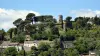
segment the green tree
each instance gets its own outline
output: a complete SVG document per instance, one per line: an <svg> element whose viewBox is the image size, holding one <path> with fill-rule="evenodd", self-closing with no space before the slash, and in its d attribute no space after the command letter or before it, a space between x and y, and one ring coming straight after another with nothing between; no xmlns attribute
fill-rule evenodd
<svg viewBox="0 0 100 56"><path fill-rule="evenodd" d="M33 25L33 21L36 22L37 20L37 18L36 18L34 13L30 13L26 16L26 20L28 20L32 22Z"/></svg>
<svg viewBox="0 0 100 56"><path fill-rule="evenodd" d="M10 28L7 32L10 38L11 39L12 39L14 28Z"/></svg>
<svg viewBox="0 0 100 56"><path fill-rule="evenodd" d="M68 48L70 49L65 49L64 52L64 56L79 56L79 54L77 50L76 49Z"/></svg>
<svg viewBox="0 0 100 56"><path fill-rule="evenodd" d="M47 43L45 43L41 42L38 47L39 50L42 51L48 51L48 50L50 47L51 46Z"/></svg>
<svg viewBox="0 0 100 56"><path fill-rule="evenodd" d="M60 43L61 45L61 43L60 39L55 39L53 42L54 46L53 44L53 48L56 48L57 49L61 47Z"/></svg>
<svg viewBox="0 0 100 56"><path fill-rule="evenodd" d="M69 16L67 17L66 18L66 27L71 28L72 28L72 22L70 20L73 18Z"/></svg>
<svg viewBox="0 0 100 56"><path fill-rule="evenodd" d="M17 52L18 53L15 47L9 47L4 50L4 55L7 56L17 56Z"/></svg>
<svg viewBox="0 0 100 56"><path fill-rule="evenodd" d="M59 34L60 36L59 31L57 27L53 27L52 26L51 31L53 35L58 35L59 37Z"/></svg>
<svg viewBox="0 0 100 56"><path fill-rule="evenodd" d="M6 40L5 37L6 33L4 29L0 30L0 40L3 40L1 41Z"/></svg>
<svg viewBox="0 0 100 56"><path fill-rule="evenodd" d="M43 51L45 52L41 52L38 56L50 56L49 52L47 51Z"/></svg>
<svg viewBox="0 0 100 56"><path fill-rule="evenodd" d="M18 52L18 56L26 56L26 54L25 50L22 50Z"/></svg>
<svg viewBox="0 0 100 56"><path fill-rule="evenodd" d="M56 51L57 55L58 56L64 56L63 51L61 48L58 48L57 53Z"/></svg>
<svg viewBox="0 0 100 56"><path fill-rule="evenodd" d="M57 52L56 54L57 50L58 49L52 48L51 48L48 50L51 56L57 56Z"/></svg>
<svg viewBox="0 0 100 56"><path fill-rule="evenodd" d="M27 24L25 27L25 30L27 34L31 34L36 32L36 25Z"/></svg>
<svg viewBox="0 0 100 56"><path fill-rule="evenodd" d="M74 44L75 44L75 48L79 51L80 55L82 53L88 53L89 50L94 50L96 46L95 44L96 44L94 39L92 38L88 38L82 37L84 38L78 38L80 39L76 40Z"/></svg>
<svg viewBox="0 0 100 56"><path fill-rule="evenodd" d="M23 20L20 18L19 18L12 23L15 25L18 29L18 27Z"/></svg>
<svg viewBox="0 0 100 56"><path fill-rule="evenodd" d="M37 50L37 49L34 45L33 47L32 45L31 50Z"/></svg>
<svg viewBox="0 0 100 56"><path fill-rule="evenodd" d="M15 37L10 40L13 42L15 42L24 43L25 39L25 35L21 33L21 34L16 35Z"/></svg>

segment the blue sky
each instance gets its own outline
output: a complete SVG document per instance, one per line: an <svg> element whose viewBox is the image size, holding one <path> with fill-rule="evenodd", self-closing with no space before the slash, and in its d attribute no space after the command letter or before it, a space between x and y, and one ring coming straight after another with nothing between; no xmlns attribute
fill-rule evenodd
<svg viewBox="0 0 100 56"><path fill-rule="evenodd" d="M100 9L99 4L100 6L100 0L1 0L0 3L0 7L3 8L8 9L23 10L31 10L39 12L41 14L50 14L56 16L60 14L64 15L65 16L71 15L69 14L71 10L87 9L98 10Z"/></svg>
<svg viewBox="0 0 100 56"><path fill-rule="evenodd" d="M52 15L56 18L58 18L58 14L59 16L60 14L64 16L64 18L68 16L72 16L74 20L74 17L81 16L92 17L96 15L100 16L100 9L99 4L100 6L100 0L0 0L0 29L4 28L5 29L7 30L15 25L11 24L14 23L12 22L18 18L26 19L25 18L25 16L30 12L32 12L36 14L37 15Z"/></svg>

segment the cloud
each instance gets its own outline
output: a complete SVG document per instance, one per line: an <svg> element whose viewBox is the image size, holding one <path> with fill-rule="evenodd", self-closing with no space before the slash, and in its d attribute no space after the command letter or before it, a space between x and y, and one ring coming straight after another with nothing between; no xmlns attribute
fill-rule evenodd
<svg viewBox="0 0 100 56"><path fill-rule="evenodd" d="M72 14L76 17L82 16L82 17L86 16L84 17L93 17L97 15L98 16L100 16L100 10L96 10L86 9L83 9L79 10L72 10L71 13Z"/></svg>
<svg viewBox="0 0 100 56"><path fill-rule="evenodd" d="M41 15L37 12L30 10L18 10L10 9L6 9L0 8L0 29L2 29L2 28L6 30L7 30L12 27L14 27L13 22L14 21L19 18L22 18L24 20L27 14L29 13L33 13L37 16Z"/></svg>

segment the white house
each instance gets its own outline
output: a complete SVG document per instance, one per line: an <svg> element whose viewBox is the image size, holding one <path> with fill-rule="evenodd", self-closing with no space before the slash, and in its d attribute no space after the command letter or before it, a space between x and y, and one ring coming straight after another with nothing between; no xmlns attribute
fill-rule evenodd
<svg viewBox="0 0 100 56"><path fill-rule="evenodd" d="M25 51L30 51L32 46L38 47L38 41L25 41L23 46Z"/></svg>
<svg viewBox="0 0 100 56"><path fill-rule="evenodd" d="M25 47L32 47L33 46L38 47L38 41L25 41L24 44Z"/></svg>

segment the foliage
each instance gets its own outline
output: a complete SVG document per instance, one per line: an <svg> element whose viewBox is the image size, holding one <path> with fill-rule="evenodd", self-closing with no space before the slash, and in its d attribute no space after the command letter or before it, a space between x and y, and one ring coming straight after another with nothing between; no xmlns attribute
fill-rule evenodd
<svg viewBox="0 0 100 56"><path fill-rule="evenodd" d="M72 17L71 16L67 16L64 21L63 18L60 19L59 21L62 21L58 23L56 19L54 19L52 15L47 15L35 16L35 14L33 13L29 13L26 17L26 18L27 19L23 20L20 18L19 18L12 23L17 27L15 28L11 28L7 31L7 35L6 32L4 30L0 30L0 34L4 34L2 36L5 37L5 36L9 36L11 41L13 42L17 42L22 43L25 41L25 35L30 35L31 37L32 42L34 40L46 40L53 41L53 43L51 47L50 44L46 43L40 43L38 47L39 48L34 47L34 46L32 47L30 53L29 51L29 56L79 56L79 54L82 54L87 53L91 50L100 50L100 42L99 44L100 38L100 17L97 16L93 17L76 17L74 21L71 21ZM74 47L72 48L68 48L66 49L62 48L64 40L65 41L73 41L74 43ZM17 53L20 55L24 55L25 52L23 50ZM64 16L61 15L62 18ZM34 21L34 25L33 23ZM6 53L5 55L7 55ZM0 37L1 38L1 35ZM8 53L8 50L7 51Z"/></svg>
<svg viewBox="0 0 100 56"><path fill-rule="evenodd" d="M37 49L34 45L33 47L32 45L31 50L37 50Z"/></svg>
<svg viewBox="0 0 100 56"><path fill-rule="evenodd" d="M19 26L22 21L22 20L23 19L19 18L12 23L17 27Z"/></svg>
<svg viewBox="0 0 100 56"><path fill-rule="evenodd" d="M79 56L79 54L77 50L76 49L68 48L70 49L65 49L64 52L64 56Z"/></svg>
<svg viewBox="0 0 100 56"><path fill-rule="evenodd" d="M75 42L75 48L81 53L88 53L89 50L91 50L95 49L95 44L96 44L94 39L90 38L81 38L76 41Z"/></svg>
<svg viewBox="0 0 100 56"><path fill-rule="evenodd" d="M25 50L22 50L18 52L18 56L26 56L26 54Z"/></svg>
<svg viewBox="0 0 100 56"><path fill-rule="evenodd" d="M24 42L25 38L24 34L19 34L15 36L15 37L10 40L13 42L25 43Z"/></svg>
<svg viewBox="0 0 100 56"><path fill-rule="evenodd" d="M15 47L10 47L4 50L4 55L7 56L16 56L18 52L17 51Z"/></svg>
<svg viewBox="0 0 100 56"><path fill-rule="evenodd" d="M48 50L50 47L51 46L47 43L45 43L41 42L38 47L39 50L42 51L48 51Z"/></svg>

